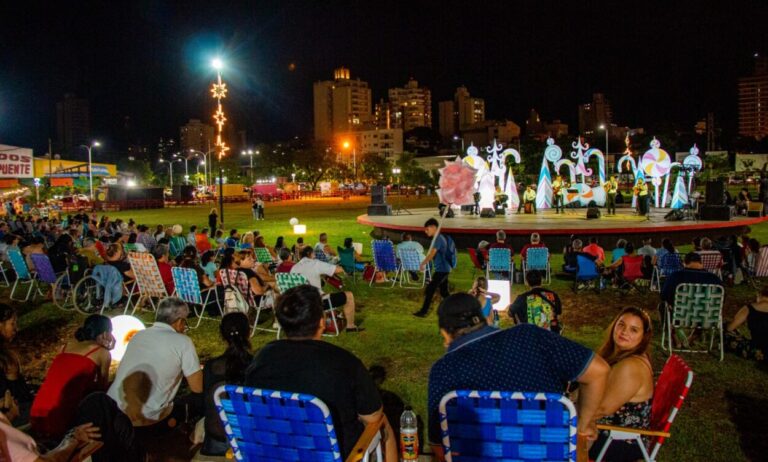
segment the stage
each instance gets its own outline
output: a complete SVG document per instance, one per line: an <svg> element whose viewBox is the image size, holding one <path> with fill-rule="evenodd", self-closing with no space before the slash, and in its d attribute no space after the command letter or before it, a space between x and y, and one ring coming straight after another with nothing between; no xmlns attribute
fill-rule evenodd
<svg viewBox="0 0 768 462"><path fill-rule="evenodd" d="M569 209L563 214L556 214L554 210L540 211L536 214L522 214L500 215L493 218L481 218L475 215L458 214L453 218L445 218L442 230L453 237L458 247L474 247L481 240L494 241L496 231L503 228L510 242L516 250L529 241L530 234L535 231L539 233L546 244L560 248L565 244L572 233L584 240L596 235L604 247L611 248L617 239L625 238L639 246L644 237L652 237L654 246L659 247L661 239L667 237L677 244L688 243L696 236L718 237L722 235L739 234L747 227L766 221L768 217L736 217L729 221L667 221L663 218L671 209L652 209L648 217L639 216L630 208L619 208L615 216L603 216L598 219L586 220L586 208ZM404 213L390 216L374 216L362 215L357 218L358 223L374 227L373 235L377 237L386 236L398 243L403 232L411 232L415 239L426 242L422 224L430 217L439 218L437 208L410 209L411 214Z"/></svg>

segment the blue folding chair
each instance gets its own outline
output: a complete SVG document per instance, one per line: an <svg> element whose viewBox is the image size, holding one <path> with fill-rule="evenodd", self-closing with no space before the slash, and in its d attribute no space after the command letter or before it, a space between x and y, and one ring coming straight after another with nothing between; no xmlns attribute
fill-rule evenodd
<svg viewBox="0 0 768 462"><path fill-rule="evenodd" d="M659 258L652 274L651 283L651 290L659 292L661 291L661 283L662 279L667 277L672 274L683 269L682 257L677 253L668 253Z"/></svg>
<svg viewBox="0 0 768 462"><path fill-rule="evenodd" d="M11 300L24 302L28 301L36 284L36 277L34 272L30 272L24 258L19 250L8 250L8 256L12 267L16 275L16 280L15 280L9 297ZM21 284L29 284L27 292L23 299L18 299L14 298L15 290Z"/></svg>
<svg viewBox="0 0 768 462"><path fill-rule="evenodd" d="M311 395L222 384L214 393L214 401L236 461L305 462L342 462L341 453L333 421L328 407L319 399ZM377 462L383 460L381 437L385 424L383 420L369 424L346 461L369 461L370 454L375 454Z"/></svg>
<svg viewBox="0 0 768 462"><path fill-rule="evenodd" d="M577 417L573 403L560 394L552 393L460 390L448 392L440 401L439 412L442 442L446 462L517 461L576 461L577 435Z"/></svg>
<svg viewBox="0 0 768 462"><path fill-rule="evenodd" d="M403 248L398 249L399 259L399 264L395 279L399 281L399 286L412 289L423 288L429 275L429 267L427 266L424 271L420 271L420 266L425 257L418 250L410 248ZM421 285L412 285L415 283L411 280L411 272L422 273ZM402 285L405 279L406 285Z"/></svg>
<svg viewBox="0 0 768 462"><path fill-rule="evenodd" d="M188 304L192 306L196 316L198 317L198 321L193 328L198 328L203 318L212 319L204 316L211 294L215 294L215 286L201 290L198 276L195 270L191 268L172 267L172 275L174 283L174 294ZM223 318L223 312L219 306L220 312ZM200 308L198 313L198 307Z"/></svg>
<svg viewBox="0 0 768 462"><path fill-rule="evenodd" d="M527 258L522 261L524 282L527 282L525 274L531 270L535 270L542 271L545 275L544 282L551 282L551 272L549 260L549 250L545 247L536 247L527 249L526 256Z"/></svg>
<svg viewBox="0 0 768 462"><path fill-rule="evenodd" d="M511 251L506 248L491 248L489 251L489 260L486 266L486 273L487 279L491 279L491 273L495 273L501 276L506 272L509 276L510 285L513 280L513 274L514 268L511 262Z"/></svg>
<svg viewBox="0 0 768 462"><path fill-rule="evenodd" d="M392 242L388 240L373 240L372 245L375 271L378 272L380 271L385 273L397 273L398 269L394 248ZM372 286L376 278L373 276L368 286ZM397 281L393 279L391 287L393 287ZM389 282L388 277L384 282Z"/></svg>
<svg viewBox="0 0 768 462"><path fill-rule="evenodd" d="M577 255L577 263L578 269L574 279L573 291L578 292L579 288L579 284L594 285L594 289L599 293L601 288L601 275L594 260L581 255Z"/></svg>

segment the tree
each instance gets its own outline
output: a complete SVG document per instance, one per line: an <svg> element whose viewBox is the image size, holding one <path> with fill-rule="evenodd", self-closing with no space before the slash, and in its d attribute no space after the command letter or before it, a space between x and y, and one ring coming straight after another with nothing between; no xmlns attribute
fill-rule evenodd
<svg viewBox="0 0 768 462"><path fill-rule="evenodd" d="M118 170L121 172L125 172L133 174L137 180L138 183L146 185L156 184L157 178L151 167L149 162L137 160L132 160L127 157L121 157L118 163Z"/></svg>
<svg viewBox="0 0 768 462"><path fill-rule="evenodd" d="M358 167L358 174L362 169L362 174L364 178L368 179L370 183L374 183L383 181L391 175L392 164L386 159L374 153L368 153L361 157Z"/></svg>
<svg viewBox="0 0 768 462"><path fill-rule="evenodd" d="M336 155L330 149L314 148L303 148L292 152L292 163L300 180L309 182L313 191L316 187L318 182L326 176L336 165Z"/></svg>

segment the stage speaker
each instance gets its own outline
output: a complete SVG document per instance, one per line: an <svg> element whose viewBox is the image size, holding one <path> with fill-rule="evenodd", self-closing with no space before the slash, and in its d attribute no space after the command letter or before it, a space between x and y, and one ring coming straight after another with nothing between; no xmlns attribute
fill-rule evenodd
<svg viewBox="0 0 768 462"><path fill-rule="evenodd" d="M480 213L480 217L483 218L494 218L496 215L495 211L491 208L483 208Z"/></svg>
<svg viewBox="0 0 768 462"><path fill-rule="evenodd" d="M586 219L596 219L600 218L601 214L600 210L596 206L594 207L588 207L586 213Z"/></svg>
<svg viewBox="0 0 768 462"><path fill-rule="evenodd" d="M720 206L724 204L724 200L725 186L723 180L709 180L706 185L706 195L705 197L706 205Z"/></svg>
<svg viewBox="0 0 768 462"><path fill-rule="evenodd" d="M720 205L703 205L700 210L700 220L707 220L730 221L734 215L734 207L730 206Z"/></svg>
<svg viewBox="0 0 768 462"><path fill-rule="evenodd" d="M663 218L667 221L679 221L683 220L684 216L682 211L677 209L674 209L667 213Z"/></svg>
<svg viewBox="0 0 768 462"><path fill-rule="evenodd" d="M388 216L392 214L391 206L386 204L372 204L368 206L368 216Z"/></svg>
<svg viewBox="0 0 768 462"><path fill-rule="evenodd" d="M386 190L384 186L379 185L375 185L371 187L371 205L386 205Z"/></svg>

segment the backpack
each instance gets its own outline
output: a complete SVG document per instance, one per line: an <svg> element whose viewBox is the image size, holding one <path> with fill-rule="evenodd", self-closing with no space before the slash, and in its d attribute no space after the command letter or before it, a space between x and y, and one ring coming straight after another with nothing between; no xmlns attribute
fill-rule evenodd
<svg viewBox="0 0 768 462"><path fill-rule="evenodd" d="M248 313L248 305L241 292L237 288L227 284L224 289L224 297L223 310L226 315L226 313L237 312Z"/></svg>
<svg viewBox="0 0 768 462"><path fill-rule="evenodd" d="M457 251L455 243L451 237L447 235L442 235L446 240L446 247L445 258L448 263L452 268L456 268L457 264Z"/></svg>

